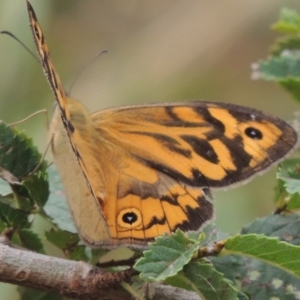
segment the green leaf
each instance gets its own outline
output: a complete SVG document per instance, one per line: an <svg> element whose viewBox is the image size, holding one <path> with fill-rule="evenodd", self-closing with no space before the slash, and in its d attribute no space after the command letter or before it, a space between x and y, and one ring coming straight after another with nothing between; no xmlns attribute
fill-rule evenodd
<svg viewBox="0 0 300 300"><path fill-rule="evenodd" d="M274 56L264 61L259 61L259 69L261 77L266 80L279 81L289 79L299 80L300 76L300 52L298 51L296 52L287 52L283 55L279 56Z"/></svg>
<svg viewBox="0 0 300 300"><path fill-rule="evenodd" d="M278 181L277 183L275 201L277 202L278 210L282 209L288 211L296 210L300 209L300 169L299 167L300 163L300 159L288 159L281 163L278 169L277 175Z"/></svg>
<svg viewBox="0 0 300 300"><path fill-rule="evenodd" d="M36 147L34 147L31 139L27 137L24 133L19 132L14 128L7 126L4 122L0 121L0 167L5 170L9 171L12 175L21 180L25 176L32 172L39 163L41 158L41 156L38 151Z"/></svg>
<svg viewBox="0 0 300 300"><path fill-rule="evenodd" d="M15 208L14 208L7 204L3 203L0 202L0 218L5 225L6 223L6 227L16 229L18 229L22 227L28 227L30 226L30 222L28 220L28 213L22 210Z"/></svg>
<svg viewBox="0 0 300 300"><path fill-rule="evenodd" d="M38 206L42 207L47 200L49 191L46 169L47 165L46 162L40 163L41 156L36 147L33 146L32 140L23 133L18 132L15 128L12 128L0 121L0 170L3 178L11 184L11 188L17 200L20 208L28 211L34 208L35 202ZM31 174L28 178L24 177L34 171L37 166L39 166L39 170L33 174Z"/></svg>
<svg viewBox="0 0 300 300"><path fill-rule="evenodd" d="M58 229L51 229L50 231L46 231L45 234L46 237L48 241L49 241L53 244L59 248L63 250L70 249L80 241L79 237L77 234L71 233L70 232Z"/></svg>
<svg viewBox="0 0 300 300"><path fill-rule="evenodd" d="M201 231L205 238L201 241L200 246L200 247L213 243L217 241L223 240L229 237L229 234L227 233L221 232L216 226L214 222L210 223L209 223L202 228L201 227ZM198 240L199 238L199 233L195 232L190 232L192 233L188 233L188 236L193 239Z"/></svg>
<svg viewBox="0 0 300 300"><path fill-rule="evenodd" d="M290 211L295 210L299 210L300 208L300 194L298 193L291 195L290 196L288 199L287 205L285 210Z"/></svg>
<svg viewBox="0 0 300 300"><path fill-rule="evenodd" d="M1 215L0 218L0 233L2 233L5 228L6 230L7 226L6 225L1 218Z"/></svg>
<svg viewBox="0 0 300 300"><path fill-rule="evenodd" d="M86 261L86 263L89 259L87 255L86 254L86 246L82 245L77 245L76 247L72 248L72 251L70 252L70 256L69 256L71 260L82 261Z"/></svg>
<svg viewBox="0 0 300 300"><path fill-rule="evenodd" d="M300 89L299 91L300 85L300 78L293 77L295 78L289 78L280 80L279 82L294 98L295 99L299 102L300 100Z"/></svg>
<svg viewBox="0 0 300 300"><path fill-rule="evenodd" d="M191 259L199 247L200 242L197 242L188 238L182 231L178 230L176 232L170 235L165 235L161 237L157 237L155 242L149 245L149 250L144 252L144 256L138 260L134 267L137 271L141 272L140 277L144 279L156 281L162 281L169 277L176 275Z"/></svg>
<svg viewBox="0 0 300 300"><path fill-rule="evenodd" d="M253 78L260 78L266 80L279 82L283 87L293 95L296 100L300 101L300 51L292 52L287 50L280 56L275 56L271 57L267 60L258 62L258 67L253 72Z"/></svg>
<svg viewBox="0 0 300 300"><path fill-rule="evenodd" d="M283 9L281 12L280 21L273 26L274 29L287 35L278 39L277 40L272 48L272 55L268 60L258 62L258 68L256 68L252 74L253 78L261 78L265 80L275 81L285 88L288 92L292 94L296 100L300 101L300 35L299 37L300 29L300 16L296 11L289 9Z"/></svg>
<svg viewBox="0 0 300 300"><path fill-rule="evenodd" d="M295 246L287 243L286 242L282 242L275 238L262 235L257 235L252 234L248 235L238 235L232 238L227 239L224 248L220 254L223 255L227 255L231 254L247 256L252 258L256 258L274 266L300 278L300 247Z"/></svg>
<svg viewBox="0 0 300 300"><path fill-rule="evenodd" d="M287 192L291 194L298 193L299 195L300 191L300 160L298 159L290 159L280 164L279 169L278 167L277 178L283 181L283 184Z"/></svg>
<svg viewBox="0 0 300 300"><path fill-rule="evenodd" d="M28 249L39 253L45 254L45 251L44 246L41 240L37 234L31 230L27 229L22 229L18 231L19 238L23 246Z"/></svg>
<svg viewBox="0 0 300 300"><path fill-rule="evenodd" d="M272 45L271 52L271 54L275 56L279 56L286 50L296 50L296 51L300 49L300 39L297 34L297 36L285 36L277 38L274 45Z"/></svg>
<svg viewBox="0 0 300 300"><path fill-rule="evenodd" d="M110 251L103 249L99 248L95 249L96 248L90 248L86 247L85 252L86 255L89 259L89 263L92 264L96 264L100 261L101 257L102 257L107 253L112 251L119 251L114 249ZM124 251L124 248L120 248L122 252L122 253L126 251L127 254L129 250L127 247ZM118 252L117 253L116 252L118 258ZM116 256L112 258L114 259ZM133 257L133 254L132 255Z"/></svg>
<svg viewBox="0 0 300 300"><path fill-rule="evenodd" d="M280 13L280 20L276 23L272 25L272 29L273 29L279 32L293 34L298 33L300 30L300 16L297 11L292 9L286 8L282 8L281 12Z"/></svg>
<svg viewBox="0 0 300 300"><path fill-rule="evenodd" d="M21 296L20 300L63 300L63 297L57 294L44 291L36 290L27 288L19 287L18 286L18 290Z"/></svg>
<svg viewBox="0 0 300 300"><path fill-rule="evenodd" d="M23 210L28 212L28 213L33 209L35 208L35 204L32 198L31 199L30 191L23 185L11 185L11 186L13 193L14 198L13 201L11 201L10 205L12 206L16 206Z"/></svg>
<svg viewBox="0 0 300 300"><path fill-rule="evenodd" d="M242 229L241 233L245 235L246 234L253 234L251 233L259 234L263 234L272 237L277 237L282 240L290 243L296 245L300 245L300 219L299 215L295 214L284 215L278 214L273 214L256 220L247 226Z"/></svg>
<svg viewBox="0 0 300 300"><path fill-rule="evenodd" d="M0 178L0 196L6 196L12 194L12 191L10 185L4 180Z"/></svg>
<svg viewBox="0 0 300 300"><path fill-rule="evenodd" d="M50 191L50 195L48 200L44 208L45 212L60 229L68 231L74 233L78 233L73 222L67 203L65 195L61 181L56 169L54 165L51 165L48 169L49 179Z"/></svg>
<svg viewBox="0 0 300 300"><path fill-rule="evenodd" d="M227 279L224 278L223 274L219 272L210 264L204 261L198 262L192 262L185 266L183 270L180 273L173 277L168 278L165 282L172 285L178 287L193 291L200 295L202 300L209 299L214 299L231 300L238 299L238 292Z"/></svg>
<svg viewBox="0 0 300 300"><path fill-rule="evenodd" d="M292 275L269 264L244 257L235 255L228 255L230 256L214 257L211 260L216 269L223 273L225 277L233 281L235 286L244 293L251 296L250 300L273 299L288 299L293 300L297 299L300 291L300 286L299 279Z"/></svg>
<svg viewBox="0 0 300 300"><path fill-rule="evenodd" d="M237 255L229 255L210 258L214 266L228 278L235 283L235 285L245 293L251 295L251 299L257 300L264 299L272 299L272 297L279 299L297 299L297 295L300 291L300 282L293 272L287 272L285 268L280 267L272 262L256 257L247 253L240 253ZM300 244L300 220L299 216L295 215L284 216L280 215L271 215L255 221L243 229L241 233L264 233L273 236L278 236L296 245ZM257 240L260 236L256 236L249 246L246 242L242 247L249 249L256 247ZM277 249L272 247L270 243L271 251L276 252ZM285 253L279 254L278 255L285 259ZM258 242L258 247L263 247L261 242ZM290 261L286 259L287 264ZM263 250L261 253L264 254Z"/></svg>
<svg viewBox="0 0 300 300"><path fill-rule="evenodd" d="M86 246L78 244L80 243L80 239L78 235L79 234L76 234L65 231L58 229L51 229L50 231L46 231L45 233L46 239L62 250L66 255L69 259L76 260L88 261L90 259L89 258L86 252Z"/></svg>
<svg viewBox="0 0 300 300"><path fill-rule="evenodd" d="M49 191L48 174L44 171L37 171L34 175L29 177L28 179L23 182L23 184L29 192L30 197L34 203L36 203L39 207L43 208L47 201L50 193Z"/></svg>

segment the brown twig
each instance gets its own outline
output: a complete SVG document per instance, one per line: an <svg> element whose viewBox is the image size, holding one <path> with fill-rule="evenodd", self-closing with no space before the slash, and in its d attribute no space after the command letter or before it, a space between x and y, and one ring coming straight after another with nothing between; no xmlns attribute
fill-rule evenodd
<svg viewBox="0 0 300 300"><path fill-rule="evenodd" d="M117 272L109 272L83 262L73 261L44 255L29 251L12 248L6 245L0 243L0 281L27 287L56 293L74 299L87 299L92 300L96 299L107 300L129 300L134 298L121 286L121 282L129 282L132 276L137 273L133 269ZM147 290L154 291L154 300L164 300L168 299L179 300L185 299L198 300L202 300L196 293L156 283L146 285L145 294L148 294Z"/></svg>
<svg viewBox="0 0 300 300"><path fill-rule="evenodd" d="M11 248L5 245L0 245L0 281L19 285L31 288L54 292L69 297L76 299L130 299L130 295L118 285L122 281L129 281L132 273L131 269L119 272L109 272L85 263L67 260L48 256L28 251Z"/></svg>

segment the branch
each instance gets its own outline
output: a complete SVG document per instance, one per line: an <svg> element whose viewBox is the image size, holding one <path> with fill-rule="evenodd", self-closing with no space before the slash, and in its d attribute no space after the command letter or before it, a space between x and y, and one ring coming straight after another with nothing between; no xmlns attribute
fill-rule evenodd
<svg viewBox="0 0 300 300"><path fill-rule="evenodd" d="M154 300L171 300L169 299L176 300L187 300L185 299L192 300L201 300L200 296L194 292L185 290L186 289L176 288L174 287L156 283L155 284L151 284L151 287L155 289L155 295L153 299Z"/></svg>
<svg viewBox="0 0 300 300"><path fill-rule="evenodd" d="M133 272L131 269L115 273L104 271L97 267L82 262L78 262L44 255L33 252L13 248L0 244L0 281L6 282L23 286L57 293L61 295L78 299L97 299L101 298L110 299L129 299L129 294L118 284L122 281L128 281Z"/></svg>
<svg viewBox="0 0 300 300"><path fill-rule="evenodd" d="M75 299L94 299L127 300L131 298L128 292L123 289L120 284L123 281L130 281L132 275L136 275L136 271L129 269L118 272L110 272L88 264L83 262L74 261L48 256L25 250L16 249L0 243L0 281L35 289L58 293L58 294ZM154 299L172 299L176 300L187 299L200 300L199 296L192 292L160 284L151 284L150 289L154 289L155 293Z"/></svg>

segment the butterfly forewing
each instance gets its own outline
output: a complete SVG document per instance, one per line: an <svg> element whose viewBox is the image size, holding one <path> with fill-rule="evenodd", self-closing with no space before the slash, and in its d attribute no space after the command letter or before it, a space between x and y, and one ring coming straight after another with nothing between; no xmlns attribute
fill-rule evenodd
<svg viewBox="0 0 300 300"><path fill-rule="evenodd" d="M68 110L65 109L67 105L66 94L63 87L59 76L55 69L54 65L51 59L49 49L44 36L40 25L38 21L35 13L30 3L27 0L27 6L32 32L36 46L39 57L49 83L57 101L57 102L61 109L61 114L62 112L64 118L63 121L64 121L70 118L69 113L68 115Z"/></svg>
<svg viewBox="0 0 300 300"><path fill-rule="evenodd" d="M218 187L227 186L242 181L263 170L273 163L286 155L293 148L297 141L297 135L293 128L283 121L254 109L225 103L205 102L193 102L191 103L183 103L160 105L129 107L101 111L92 115L93 119L100 134L108 140L114 139L115 145L131 154L134 159L142 164L169 175L185 184L196 187Z"/></svg>

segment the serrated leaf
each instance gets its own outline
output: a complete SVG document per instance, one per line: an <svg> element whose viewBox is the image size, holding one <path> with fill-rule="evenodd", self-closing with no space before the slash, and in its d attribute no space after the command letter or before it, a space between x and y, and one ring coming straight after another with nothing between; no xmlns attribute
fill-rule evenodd
<svg viewBox="0 0 300 300"><path fill-rule="evenodd" d="M278 214L273 214L256 220L247 226L242 229L241 233L245 235L253 233L258 234L263 234L272 237L277 237L282 240L290 243L296 245L300 245L300 216L297 214L284 215Z"/></svg>
<svg viewBox="0 0 300 300"><path fill-rule="evenodd" d="M300 192L299 194L300 189L298 185L300 182L300 168L299 170L300 163L300 159L288 159L281 163L278 169L277 176L278 179L276 189L275 200L277 203L278 211L282 210L291 211L300 209Z"/></svg>
<svg viewBox="0 0 300 300"><path fill-rule="evenodd" d="M32 140L23 133L19 132L14 128L7 126L4 122L0 121L0 167L3 169L8 171L16 177L16 178L21 179L28 174L34 170L39 163L41 156L37 150L37 148L33 146Z"/></svg>
<svg viewBox="0 0 300 300"><path fill-rule="evenodd" d="M262 78L266 80L279 81L284 80L287 78L300 78L300 52L298 51L296 52L285 52L285 54L280 56L274 56L264 61L259 61L259 70Z"/></svg>
<svg viewBox="0 0 300 300"><path fill-rule="evenodd" d="M291 194L298 193L300 193L300 179L297 179L285 176L282 172L281 174L278 174L278 178L283 180L284 181L284 185L286 189L287 192Z"/></svg>
<svg viewBox="0 0 300 300"><path fill-rule="evenodd" d="M213 223L209 223L202 228L201 229L202 234L204 234L204 238L205 237L203 241L201 241L200 246L201 248L203 245L207 245L213 243L217 241L223 240L229 237L229 234L227 233L221 232L216 226L214 222ZM199 238L199 233L195 232L196 233L193 232L192 234L188 233L188 236L193 239L198 240L197 235Z"/></svg>
<svg viewBox="0 0 300 300"><path fill-rule="evenodd" d="M266 299L291 299L295 299L300 290L300 282L298 277L291 273L286 272L284 268L281 269L277 266L265 260L259 260L255 259L251 256L242 254L238 255L233 255L214 257L209 258L216 268L225 275L225 277L233 281L237 287L249 295L251 295L251 299L255 300ZM271 215L255 221L243 229L241 233L264 233L273 236L278 236L296 245L300 243L299 233L300 229L300 217L297 215L291 215L287 216L281 215Z"/></svg>
<svg viewBox="0 0 300 300"><path fill-rule="evenodd" d="M216 268L216 269L223 273L225 277L233 281L236 287L248 295L249 295L251 300L272 299L286 299L295 300L299 294L300 288L299 279L292 275L285 272L286 271L281 270L276 267L257 260L235 255L231 255L227 256L210 258Z"/></svg>
<svg viewBox="0 0 300 300"><path fill-rule="evenodd" d="M253 77L271 81L275 81L280 83L283 87L293 95L296 100L300 101L300 54L299 50L295 52L285 50L281 56L274 56L264 61L260 61L258 64L259 67L255 69L253 73Z"/></svg>
<svg viewBox="0 0 300 300"><path fill-rule="evenodd" d="M289 159L282 163L281 164L278 169L277 174L277 178L283 181L283 184L287 192L291 194L298 193L299 195L300 191L300 160L298 159Z"/></svg>
<svg viewBox="0 0 300 300"><path fill-rule="evenodd" d="M18 132L15 128L12 128L0 121L0 166L2 174L6 174L4 178L12 185L12 189L17 200L18 199L20 208L26 210L31 210L36 202L40 207L45 203L48 197L48 186L46 170L46 162L40 163L41 155L33 144L31 139L29 138L23 133ZM19 180L23 180L25 176L33 172L38 165L39 167L39 171L34 173L22 182L15 183ZM15 176L16 180L12 180L12 176Z"/></svg>
<svg viewBox="0 0 300 300"><path fill-rule="evenodd" d="M18 229L22 227L28 227L30 226L30 222L28 220L28 213L22 210L15 208L14 208L7 204L0 202L0 217L3 223L9 228Z"/></svg>
<svg viewBox="0 0 300 300"><path fill-rule="evenodd" d="M22 229L18 230L18 235L23 247L24 247L30 250L40 253L45 254L45 251L44 246L41 240L37 234L31 230L29 229Z"/></svg>
<svg viewBox="0 0 300 300"><path fill-rule="evenodd" d="M158 281L162 281L169 277L176 275L191 259L199 247L200 243L190 239L181 231L177 229L176 233L170 235L166 235L156 238L155 242L149 245L149 250L144 252L144 257L138 260L134 267L137 271L141 272L140 277L149 280Z"/></svg>
<svg viewBox="0 0 300 300"><path fill-rule="evenodd" d="M81 241L78 235L79 234L76 234L65 231L58 229L51 229L50 231L46 231L45 233L46 239L59 248L66 254L69 259L76 260L88 261L90 259L89 258L86 252L86 246L77 244Z"/></svg>
<svg viewBox="0 0 300 300"><path fill-rule="evenodd" d="M233 282L237 287L240 283L239 282L243 277L247 271L247 267L248 267L245 263L245 258L241 256L234 255L230 255L228 256L224 256L210 257L209 259L213 264L216 269L222 273L225 277Z"/></svg>
<svg viewBox="0 0 300 300"><path fill-rule="evenodd" d="M56 169L54 165L51 165L48 169L49 182L50 190L50 195L46 204L44 207L44 210L46 213L59 228L73 233L78 233L73 222L67 203L65 195L61 181Z"/></svg>
<svg viewBox="0 0 300 300"><path fill-rule="evenodd" d="M300 30L300 16L297 11L292 9L286 8L282 8L281 12L280 13L280 20L276 23L272 25L272 29L273 29L279 32L287 33L292 34L298 33Z"/></svg>
<svg viewBox="0 0 300 300"><path fill-rule="evenodd" d="M265 299L288 299L293 300L297 299L300 291L299 279L290 274L288 274L282 270L278 270L275 266L270 265L262 264L256 261L251 261L251 269L242 279L246 281L243 284L243 291L252 295L251 299L258 299L256 300Z"/></svg>
<svg viewBox="0 0 300 300"><path fill-rule="evenodd" d="M37 171L35 174L26 180L25 180L23 184L27 189L29 191L30 197L34 203L36 203L39 207L43 208L47 201L50 193L49 188L48 178L48 174L46 172L42 171Z"/></svg>
<svg viewBox="0 0 300 300"><path fill-rule="evenodd" d="M29 212L34 208L35 204L32 198L31 199L30 191L23 185L12 185L11 187L13 192L14 198L15 198L13 202L16 202L18 207L23 210Z"/></svg>
<svg viewBox="0 0 300 300"><path fill-rule="evenodd" d="M286 242L282 242L275 238L262 235L257 235L252 234L248 235L238 235L232 238L227 239L225 243L224 249L222 250L221 255L227 255L231 254L247 256L253 258L261 260L300 278L300 247L295 246L287 243Z"/></svg>
<svg viewBox="0 0 300 300"><path fill-rule="evenodd" d="M183 270L177 275L166 280L166 283L170 284L174 286L182 288L193 291L200 295L203 300L217 299L224 300L231 300L238 299L238 292L227 279L224 278L223 274L217 271L212 265L206 262L202 261L200 262L192 262L185 266Z"/></svg>
<svg viewBox="0 0 300 300"><path fill-rule="evenodd" d="M58 229L51 229L50 231L46 231L45 234L46 237L48 241L49 241L59 248L63 250L70 248L77 244L80 240L78 234L70 233L70 232Z"/></svg>

